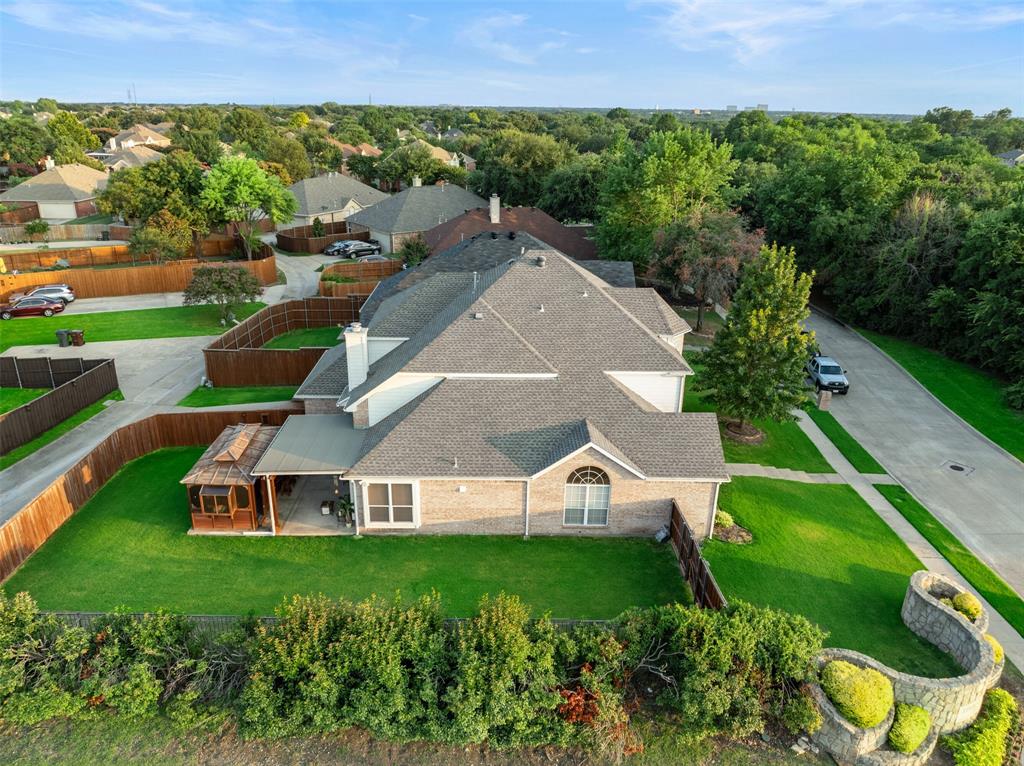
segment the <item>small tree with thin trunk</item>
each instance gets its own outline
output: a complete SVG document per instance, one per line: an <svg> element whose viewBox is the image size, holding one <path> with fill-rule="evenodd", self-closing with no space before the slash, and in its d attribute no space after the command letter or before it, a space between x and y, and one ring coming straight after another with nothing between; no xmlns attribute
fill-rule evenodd
<svg viewBox="0 0 1024 766"><path fill-rule="evenodd" d="M201 267L196 269L189 284L186 288L183 301L184 305L211 304L219 306L222 321L226 322L233 310L243 304L251 302L262 294L262 289L256 277L245 268L233 266L223 267Z"/></svg>
<svg viewBox="0 0 1024 766"><path fill-rule="evenodd" d="M46 221L41 219L37 219L25 223L24 228L26 234L33 240L39 235L43 235L44 237L49 230L49 223Z"/></svg>
<svg viewBox="0 0 1024 766"><path fill-rule="evenodd" d="M763 243L763 234L759 231L747 231L739 214L732 211L701 209L655 234L655 259L651 267L652 274L670 282L674 296L682 286L689 287L698 303L695 331L699 332L703 327L704 311L709 304L722 303L731 296L740 268L755 257Z"/></svg>
<svg viewBox="0 0 1024 766"><path fill-rule="evenodd" d="M705 353L706 377L703 386L709 390L708 398L722 414L737 419L736 429L742 434L757 433L749 424L753 419L768 419L781 422L792 418L792 410L806 400L804 367L814 340L813 333L803 334L801 322L809 316L808 303L813 274L799 273L796 266L794 249L762 246L758 258L743 268L740 284L724 327L718 331L714 345Z"/></svg>
<svg viewBox="0 0 1024 766"><path fill-rule="evenodd" d="M405 240L400 247L398 252L405 264L411 268L416 266L431 254L430 248L421 236L418 235Z"/></svg>

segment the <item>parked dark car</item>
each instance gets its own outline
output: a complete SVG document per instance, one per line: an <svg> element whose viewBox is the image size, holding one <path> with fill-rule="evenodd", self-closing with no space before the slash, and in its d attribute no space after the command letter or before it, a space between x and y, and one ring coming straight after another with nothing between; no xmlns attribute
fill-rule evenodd
<svg viewBox="0 0 1024 766"><path fill-rule="evenodd" d="M43 316L50 317L65 310L64 302L40 297L26 297L16 303L0 305L0 319L8 320L14 317L29 316Z"/></svg>
<svg viewBox="0 0 1024 766"><path fill-rule="evenodd" d="M75 295L73 289L69 286L65 284L46 284L34 287L23 294L11 296L11 302L16 303L27 298L46 298L50 300L58 300L66 305L75 300Z"/></svg>
<svg viewBox="0 0 1024 766"><path fill-rule="evenodd" d="M324 250L324 254L330 256L346 258L355 258L361 256L381 253L381 247L379 243L375 241L366 242L355 240L341 240L330 245Z"/></svg>

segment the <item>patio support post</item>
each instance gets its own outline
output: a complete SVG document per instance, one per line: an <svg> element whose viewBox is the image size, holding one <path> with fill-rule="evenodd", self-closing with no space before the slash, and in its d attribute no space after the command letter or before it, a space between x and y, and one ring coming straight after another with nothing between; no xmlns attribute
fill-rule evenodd
<svg viewBox="0 0 1024 766"><path fill-rule="evenodd" d="M276 506L274 489L273 484L273 477L269 475L265 475L269 513L270 511L271 530L273 535L277 535L276 524Z"/></svg>
<svg viewBox="0 0 1024 766"><path fill-rule="evenodd" d="M354 523L355 535L358 537L360 533L359 529L358 512L359 508L362 504L356 502L356 497L355 492L356 482L350 481L350 498L352 502L352 514Z"/></svg>

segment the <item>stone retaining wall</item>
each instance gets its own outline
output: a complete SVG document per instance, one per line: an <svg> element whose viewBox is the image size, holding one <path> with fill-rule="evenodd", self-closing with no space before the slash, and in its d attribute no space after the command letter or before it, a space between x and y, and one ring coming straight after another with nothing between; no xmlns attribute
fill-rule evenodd
<svg viewBox="0 0 1024 766"><path fill-rule="evenodd" d="M926 678L897 671L866 655L851 650L832 648L824 650L819 658L819 666L833 660L844 660L860 667L874 668L892 682L896 701L921 706L931 714L932 726L929 736L918 750L909 755L878 748L885 743L893 712L880 726L884 729L879 739L876 729L864 730L853 726L840 715L817 684L812 684L811 692L822 713L824 724L812 737L816 744L829 752L841 763L853 763L859 766L880 766L885 763L900 766L918 766L928 761L939 735L966 728L977 717L986 691L999 680L1006 660L996 664L993 647L983 638L990 619L986 611L973 623L960 613L939 601L943 597L952 597L964 590L943 575L920 570L911 577L901 612L902 619L913 632L953 656L966 672L961 676L939 679Z"/></svg>

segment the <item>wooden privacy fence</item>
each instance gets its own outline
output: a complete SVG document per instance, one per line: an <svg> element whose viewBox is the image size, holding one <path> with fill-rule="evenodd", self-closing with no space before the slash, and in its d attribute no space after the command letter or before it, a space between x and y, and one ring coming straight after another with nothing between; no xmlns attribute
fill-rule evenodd
<svg viewBox="0 0 1024 766"><path fill-rule="evenodd" d="M62 358L38 357L0 357L0 387L11 388L55 388L77 378L86 372L108 361L104 359Z"/></svg>
<svg viewBox="0 0 1024 766"><path fill-rule="evenodd" d="M43 244L52 243L59 247L59 240L100 240L105 232L109 232L109 224L51 224L44 235L29 235L25 230L24 225L0 226L0 243L13 244L24 242L29 246L33 243Z"/></svg>
<svg viewBox="0 0 1024 766"><path fill-rule="evenodd" d="M37 203L31 202L12 202L14 203L6 203L11 206L17 206L12 210L8 210L0 212L0 224L14 225L34 220L40 218L39 211Z"/></svg>
<svg viewBox="0 0 1024 766"><path fill-rule="evenodd" d="M162 264L147 264L131 267L120 267L100 269L70 269L58 271L34 272L12 275L0 275L0 300L5 300L12 292L22 292L36 285L63 282L70 285L78 298L87 298L183 291L190 281L195 270L200 267L225 265L247 269L257 277L262 285L274 284L277 278L276 258L272 256L254 261L207 261L189 260L173 261Z"/></svg>
<svg viewBox="0 0 1024 766"><path fill-rule="evenodd" d="M670 534L673 548L676 553L681 574L690 586L693 592L695 603L702 608L721 609L726 606L727 602L716 581L706 560L702 557L698 544L677 503L673 499L673 506L670 527Z"/></svg>
<svg viewBox="0 0 1024 766"><path fill-rule="evenodd" d="M152 261L148 256L133 256L126 244L99 245L86 247L63 248L56 242L46 247L16 252L0 252L9 270L25 270L55 267L58 261L65 261L72 268L117 265ZM223 257L241 249L233 238L218 235L205 238L201 243L202 257ZM4 230L0 226L0 234Z"/></svg>
<svg viewBox="0 0 1024 766"><path fill-rule="evenodd" d="M356 281L338 282L322 280L319 284L319 295L327 297L359 296L361 304L372 293L379 281L402 270L402 263L399 259L375 262L361 262L329 265L324 268L322 277L336 276L345 277Z"/></svg>
<svg viewBox="0 0 1024 766"><path fill-rule="evenodd" d="M301 226L277 232L276 237L278 247L286 252L321 253L328 245L341 240L355 240L366 241L370 238L368 231L359 232L351 231L345 221L324 223L325 237L312 237L312 226Z"/></svg>
<svg viewBox="0 0 1024 766"><path fill-rule="evenodd" d="M116 473L127 463L152 451L167 447L209 445L226 426L246 422L281 425L289 415L302 413L298 407L287 409L226 411L162 414L154 415L119 428L103 440L84 457L25 506L0 526L0 582L4 581L72 515L79 509Z"/></svg>
<svg viewBox="0 0 1024 766"><path fill-rule="evenodd" d="M97 363L89 369L85 369L85 360L62 360L66 362L80 361L84 371L72 379L55 387L48 393L0 416L0 454L6 454L57 425L86 407L98 401L118 388L118 381L113 360L90 360L90 364ZM19 360L26 363L34 360Z"/></svg>
<svg viewBox="0 0 1024 766"><path fill-rule="evenodd" d="M261 347L275 337L291 330L321 327L338 326L340 335L342 327L358 319L359 309L365 296L350 296L346 298L331 298L317 297L288 301L266 307L226 332L204 349L206 375L215 386L284 385L300 385L324 352L326 348L266 349Z"/></svg>

